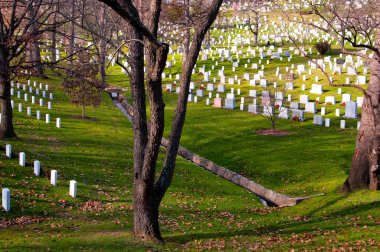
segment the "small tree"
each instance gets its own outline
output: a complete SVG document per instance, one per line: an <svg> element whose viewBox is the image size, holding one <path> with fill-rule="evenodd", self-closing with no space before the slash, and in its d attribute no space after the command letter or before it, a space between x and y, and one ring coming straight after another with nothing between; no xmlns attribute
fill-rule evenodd
<svg viewBox="0 0 380 252"><path fill-rule="evenodd" d="M285 97L286 88L281 88L283 87L276 86L271 89L267 89L262 92L267 91L268 96L262 97L263 110L263 117L267 119L271 122L271 126L272 132L274 132L278 119L280 119L284 109L286 109L284 95Z"/></svg>
<svg viewBox="0 0 380 252"><path fill-rule="evenodd" d="M86 52L82 52L78 54L78 60L82 64L75 64L75 69L73 66L69 71L69 77L64 80L63 85L65 90L70 97L70 102L82 108L82 118L86 118L86 106L91 106L95 107L100 106L102 98L102 91L104 87L102 84L102 82L94 78L98 72L98 68L96 64L91 63L91 57Z"/></svg>

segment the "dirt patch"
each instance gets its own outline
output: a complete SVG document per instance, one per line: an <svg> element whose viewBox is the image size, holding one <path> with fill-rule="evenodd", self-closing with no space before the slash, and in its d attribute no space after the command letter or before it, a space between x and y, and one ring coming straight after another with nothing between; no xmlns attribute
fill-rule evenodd
<svg viewBox="0 0 380 252"><path fill-rule="evenodd" d="M283 130L277 130L267 129L265 130L258 130L256 133L259 135L278 136L280 136L289 135L291 132Z"/></svg>
<svg viewBox="0 0 380 252"><path fill-rule="evenodd" d="M76 116L72 115L74 116L70 116L70 118L75 119L89 121L100 121L100 119L96 118L86 117Z"/></svg>

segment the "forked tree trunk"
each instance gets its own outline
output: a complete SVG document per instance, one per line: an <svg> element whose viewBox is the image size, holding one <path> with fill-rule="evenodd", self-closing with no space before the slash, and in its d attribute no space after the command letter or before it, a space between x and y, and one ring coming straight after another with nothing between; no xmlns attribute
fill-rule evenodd
<svg viewBox="0 0 380 252"><path fill-rule="evenodd" d="M9 64L7 60L8 56L6 49L0 47L0 92L1 112L0 135L0 139L16 137L13 125L13 115L11 103L10 87Z"/></svg>
<svg viewBox="0 0 380 252"><path fill-rule="evenodd" d="M362 188L367 188L371 187L372 191L377 189L377 181L378 173L377 169L378 165L379 131L380 116L379 109L380 85L380 68L379 55L375 55L371 62L371 74L369 84L366 93L369 95L364 98L362 109L361 124L357 137L356 148L352 160L350 172L348 177L343 186L343 191L349 191Z"/></svg>

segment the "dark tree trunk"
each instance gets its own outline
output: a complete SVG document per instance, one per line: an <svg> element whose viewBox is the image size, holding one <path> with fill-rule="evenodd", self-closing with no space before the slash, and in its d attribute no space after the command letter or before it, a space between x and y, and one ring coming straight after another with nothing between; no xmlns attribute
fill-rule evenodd
<svg viewBox="0 0 380 252"><path fill-rule="evenodd" d="M379 106L380 88L380 56L375 54L374 58L371 61L371 72L370 81L366 93L362 108L361 125L357 136L356 147L353 157L349 175L343 186L343 191L349 191L362 188L370 188L374 190L377 190L378 164L379 134L380 130L379 126L380 120Z"/></svg>
<svg viewBox="0 0 380 252"><path fill-rule="evenodd" d="M9 65L8 58L8 54L5 48L0 48L0 90L1 112L0 135L0 139L16 137L14 130L13 123L13 113L11 103L10 86Z"/></svg>
<svg viewBox="0 0 380 252"><path fill-rule="evenodd" d="M57 51L56 43L57 21L57 17L56 8L54 4L53 3L52 9L53 13L54 11L52 24L51 41L51 48L50 46L51 52L51 57L52 57L51 61L52 63L56 63L57 55L56 49Z"/></svg>
<svg viewBox="0 0 380 252"><path fill-rule="evenodd" d="M41 60L41 54L39 45L38 41L38 37L35 37L30 40L28 47L29 51L29 61L31 65L31 69L32 75L40 77L44 75L43 66ZM30 29L29 33L33 34L36 33L37 29L37 24L35 21L36 15L37 17L36 11L33 7L31 5L28 11L29 22L31 22Z"/></svg>
<svg viewBox="0 0 380 252"><path fill-rule="evenodd" d="M176 159L186 115L188 95L189 95L189 88L192 71L196 62L205 36L215 19L219 10L222 1L214 0L210 5L207 16L200 25L196 28L187 59L182 65L182 72L180 82L180 92L177 99L177 104L172 125L171 132L169 138L169 143L165 162L159 178L155 185L155 191L157 199L161 201L170 185L173 177Z"/></svg>
<svg viewBox="0 0 380 252"><path fill-rule="evenodd" d="M73 62L73 56L75 49L74 50L75 34L75 0L71 0L71 10L72 14L70 24L70 35L68 53L69 58L68 59L70 64L74 63Z"/></svg>
<svg viewBox="0 0 380 252"><path fill-rule="evenodd" d="M190 0L185 0L185 26L184 43L183 57L183 61L186 61L189 51L190 43L190 35L191 37L190 30Z"/></svg>

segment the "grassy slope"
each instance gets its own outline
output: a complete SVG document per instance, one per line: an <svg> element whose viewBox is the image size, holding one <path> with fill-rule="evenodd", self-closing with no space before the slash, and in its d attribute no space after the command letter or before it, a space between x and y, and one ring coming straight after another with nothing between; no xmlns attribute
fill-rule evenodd
<svg viewBox="0 0 380 252"><path fill-rule="evenodd" d="M338 120L332 121L334 128L325 128L312 125L310 120L303 123L294 123L285 119L279 122L278 128L291 131L291 135L279 137L257 136L255 130L269 127L269 122L259 116L253 116L245 112L223 110L205 106L203 98L198 104L190 103L181 145L199 154L231 169L242 173L270 188L291 195L307 195L324 192L327 196L310 199L295 207L274 209L262 207L254 196L241 189L178 158L175 179L161 207L161 225L163 234L167 241L165 247L136 241L132 238L132 131L129 123L105 96L102 106L89 112L89 116L100 121L83 121L69 118L75 114L80 115L80 110L68 104L68 99L58 86L59 80L48 80L54 87L55 99L53 103L52 120L61 116L63 125L61 129L15 111L15 124L19 139L1 142L2 146L10 142L16 151L26 151L29 164L36 158L41 161L45 174L39 178L33 176L31 167L19 168L17 159L7 160L3 154L0 159L0 187L10 187L12 195L12 209L10 213L1 212L2 224L11 219L37 221L40 217L42 222L25 225L14 225L0 228L0 250L83 250L134 251L154 248L162 250L237 249L253 249L280 250L312 248L331 249L338 246L378 248L380 239L378 207L379 192L359 191L346 196L335 192L346 178L355 141L356 130L338 130ZM165 94L167 117L165 135L169 132L176 94ZM113 68L108 81L115 85L126 85L119 69ZM57 169L60 175L58 188L49 186L47 173L52 169ZM71 199L68 195L68 184L70 179L78 180L78 199ZM355 121L349 121L347 125L355 127ZM161 153L158 168L164 157ZM238 74L242 77L244 70L239 70ZM312 81L308 79L307 86L311 85ZM200 75L193 78L199 81ZM179 71L177 66L172 72ZM249 89L245 86L244 93Z"/></svg>

